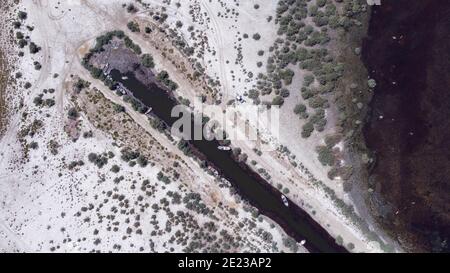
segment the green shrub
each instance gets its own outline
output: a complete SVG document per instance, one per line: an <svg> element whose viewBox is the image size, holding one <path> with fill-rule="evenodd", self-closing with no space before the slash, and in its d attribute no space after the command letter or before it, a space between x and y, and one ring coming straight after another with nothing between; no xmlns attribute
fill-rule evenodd
<svg viewBox="0 0 450 273"><path fill-rule="evenodd" d="M154 68L154 62L153 57L149 54L143 54L141 60L142 58L142 64L146 67L150 68Z"/></svg>
<svg viewBox="0 0 450 273"><path fill-rule="evenodd" d="M311 135L314 130L314 126L313 123L309 122L308 122L302 126L302 130L301 134L302 138L307 138Z"/></svg>
<svg viewBox="0 0 450 273"><path fill-rule="evenodd" d="M314 76L310 74L306 75L305 74L304 81L304 86L308 87L309 86L314 82Z"/></svg>
<svg viewBox="0 0 450 273"><path fill-rule="evenodd" d="M355 247L356 246L352 243L348 243L347 246L347 247L349 250L353 250Z"/></svg>
<svg viewBox="0 0 450 273"><path fill-rule="evenodd" d="M254 35L252 36L254 40L260 40L261 36L259 33L254 33L256 34L252 34Z"/></svg>
<svg viewBox="0 0 450 273"><path fill-rule="evenodd" d="M120 171L120 167L117 165L113 165L110 170L114 173L118 173Z"/></svg>
<svg viewBox="0 0 450 273"><path fill-rule="evenodd" d="M26 20L27 18L27 13L23 11L19 11L18 14L18 18L22 20Z"/></svg>
<svg viewBox="0 0 450 273"><path fill-rule="evenodd" d="M274 105L276 105L280 106L284 104L284 100L283 97L279 96L275 96L273 99L271 104Z"/></svg>
<svg viewBox="0 0 450 273"><path fill-rule="evenodd" d="M306 112L307 109L305 105L300 103L301 104L297 104L294 109L294 113L296 114L300 114Z"/></svg>
<svg viewBox="0 0 450 273"><path fill-rule="evenodd" d="M322 165L327 166L333 166L335 163L336 158L333 152L329 147L325 146L319 146L315 148L318 153L318 158Z"/></svg>
<svg viewBox="0 0 450 273"><path fill-rule="evenodd" d="M74 108L70 108L68 112L68 118L71 119L76 119L80 116L79 115L78 111Z"/></svg>
<svg viewBox="0 0 450 273"><path fill-rule="evenodd" d="M30 42L29 49L31 54L35 54L39 52L41 48L34 43L35 42Z"/></svg>
<svg viewBox="0 0 450 273"><path fill-rule="evenodd" d="M128 22L127 26L130 31L135 32L140 32L139 24L137 22L131 21L129 22Z"/></svg>

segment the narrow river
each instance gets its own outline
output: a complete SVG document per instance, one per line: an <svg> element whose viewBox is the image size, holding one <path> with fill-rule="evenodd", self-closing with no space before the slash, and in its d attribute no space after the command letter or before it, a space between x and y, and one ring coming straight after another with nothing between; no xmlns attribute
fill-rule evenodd
<svg viewBox="0 0 450 273"><path fill-rule="evenodd" d="M203 140L195 140L189 142L199 154L214 168L233 185L239 194L252 205L259 209L259 212L269 217L276 222L291 236L298 242L302 240L306 240L305 247L311 252L347 252L343 247L336 244L335 239L331 236L304 211L290 200L287 208L283 203L281 197L281 193L267 182L262 179L260 175L251 170L247 165L236 162L233 158L231 152L218 150L217 148L220 144L215 140L211 141ZM121 82L126 88L132 92L135 97L148 107L152 107L152 113L163 121L169 127L178 119L171 116L171 110L177 103L166 91L160 88L155 83L148 87L138 81L132 73L126 73L126 78L122 78L123 75L117 70L112 70L111 75L116 82Z"/></svg>

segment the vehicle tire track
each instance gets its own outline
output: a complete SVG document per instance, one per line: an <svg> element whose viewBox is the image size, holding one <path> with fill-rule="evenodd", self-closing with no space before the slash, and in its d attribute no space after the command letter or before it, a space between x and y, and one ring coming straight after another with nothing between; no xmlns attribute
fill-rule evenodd
<svg viewBox="0 0 450 273"><path fill-rule="evenodd" d="M225 67L226 64L224 60L223 52L224 44L222 34L219 23L218 23L216 18L215 18L214 14L211 10L208 5L203 2L201 2L202 7L206 10L206 12L211 20L211 22L213 26L216 31L216 35L214 35L214 39L216 43L217 49L216 51L218 55L219 59L219 69L221 81L222 88L223 90L222 94L223 100L221 101L227 101L229 96L229 87L227 77L227 73Z"/></svg>

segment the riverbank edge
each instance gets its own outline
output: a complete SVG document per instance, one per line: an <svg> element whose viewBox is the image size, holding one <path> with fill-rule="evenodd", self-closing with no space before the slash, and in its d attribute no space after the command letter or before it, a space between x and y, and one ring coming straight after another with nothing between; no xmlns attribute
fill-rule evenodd
<svg viewBox="0 0 450 273"><path fill-rule="evenodd" d="M343 111L348 121L344 126L345 142L344 157L348 164L352 166L352 174L348 181L344 182L344 188L349 188L348 194L358 214L370 228L375 233L371 234L366 234L369 238L375 241L385 241L384 245L380 244L380 248L386 252L402 252L405 246L399 244L396 238L396 234L387 229L379 218L379 214L369 182L370 176L370 169L374 163L374 159L372 153L368 148L363 134L363 129L370 118L371 114L370 102L372 102L373 92L368 86L369 72L361 57L361 53L363 42L367 36L371 18L372 9L369 5L367 12L361 15L362 26L354 27L352 31L341 34L335 50L339 52L338 60L346 65L346 71L342 79L340 80L338 88L342 90L347 90L348 92L343 91L342 101L335 104L340 105L351 111ZM354 94L359 94L357 103L362 103L363 107L360 110L355 107L356 102ZM376 234L379 238L372 238ZM351 87L356 84L356 88ZM359 53L356 52L358 48Z"/></svg>

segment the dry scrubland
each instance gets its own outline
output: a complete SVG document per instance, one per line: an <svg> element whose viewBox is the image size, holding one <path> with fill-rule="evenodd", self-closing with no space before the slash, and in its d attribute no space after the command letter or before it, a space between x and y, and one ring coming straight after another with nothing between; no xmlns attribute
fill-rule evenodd
<svg viewBox="0 0 450 273"><path fill-rule="evenodd" d="M10 124L1 138L1 204L0 247L2 251L53 251L64 252L91 251L156 252L205 251L261 251L265 252L292 251L305 251L302 247L296 245L276 226L240 199L226 181L202 170L197 163L177 149L176 145L151 127L144 116L114 97L106 99L98 88L104 88L103 84L94 80L90 84L77 75L91 76L82 67L77 51L84 42L108 29L108 24L102 24L103 29L95 29L95 34L82 29L77 30L84 34L77 38L70 31L58 32L65 37L45 36L51 25L55 31L59 26L50 24L67 18L66 27L73 26L75 16L59 16L59 12L68 13L70 8L80 14L91 10L88 6L75 5L66 7L39 0L36 8L32 2L20 5L9 14L18 23L11 27L11 37L26 41L22 48L19 41L15 54L20 55L11 75L18 83L8 85L8 92L12 92ZM80 20L90 26L97 26L95 12L83 15L90 18L90 22ZM121 4L108 2L111 10L126 13ZM68 45L62 40L67 38L80 39Z"/></svg>
<svg viewBox="0 0 450 273"><path fill-rule="evenodd" d="M232 143L237 153L267 179L308 212L341 243L352 251L370 251L393 250L358 217L344 188L344 181L351 176L351 164L345 161L344 141L352 136L348 129L361 123L356 117L350 118L370 91L366 82L339 88L339 79L345 75L345 66L338 61L339 39L353 27L357 27L367 8L364 1L351 0L335 1L204 1L61 1L39 0L22 2L10 12L9 38L14 40L18 61L14 62L12 75L18 83L9 86L11 111L9 126L0 140L2 147L0 162L1 207L0 246L5 251L257 251L290 251L299 249L281 230L239 199L222 179L202 170L197 162L177 149L176 143L150 126L145 116L139 113L81 66L82 58L95 43L95 38L109 31L121 30L134 42L137 54L151 54L155 71L168 71L177 96L183 97L186 104L198 99L223 106L234 104L259 104L261 111L273 105L281 105L281 136L277 138L261 131L261 141L236 141ZM246 102L233 101L237 95L244 95ZM350 97L354 98L352 105L339 103ZM256 116L250 116L250 122L256 123Z"/></svg>

